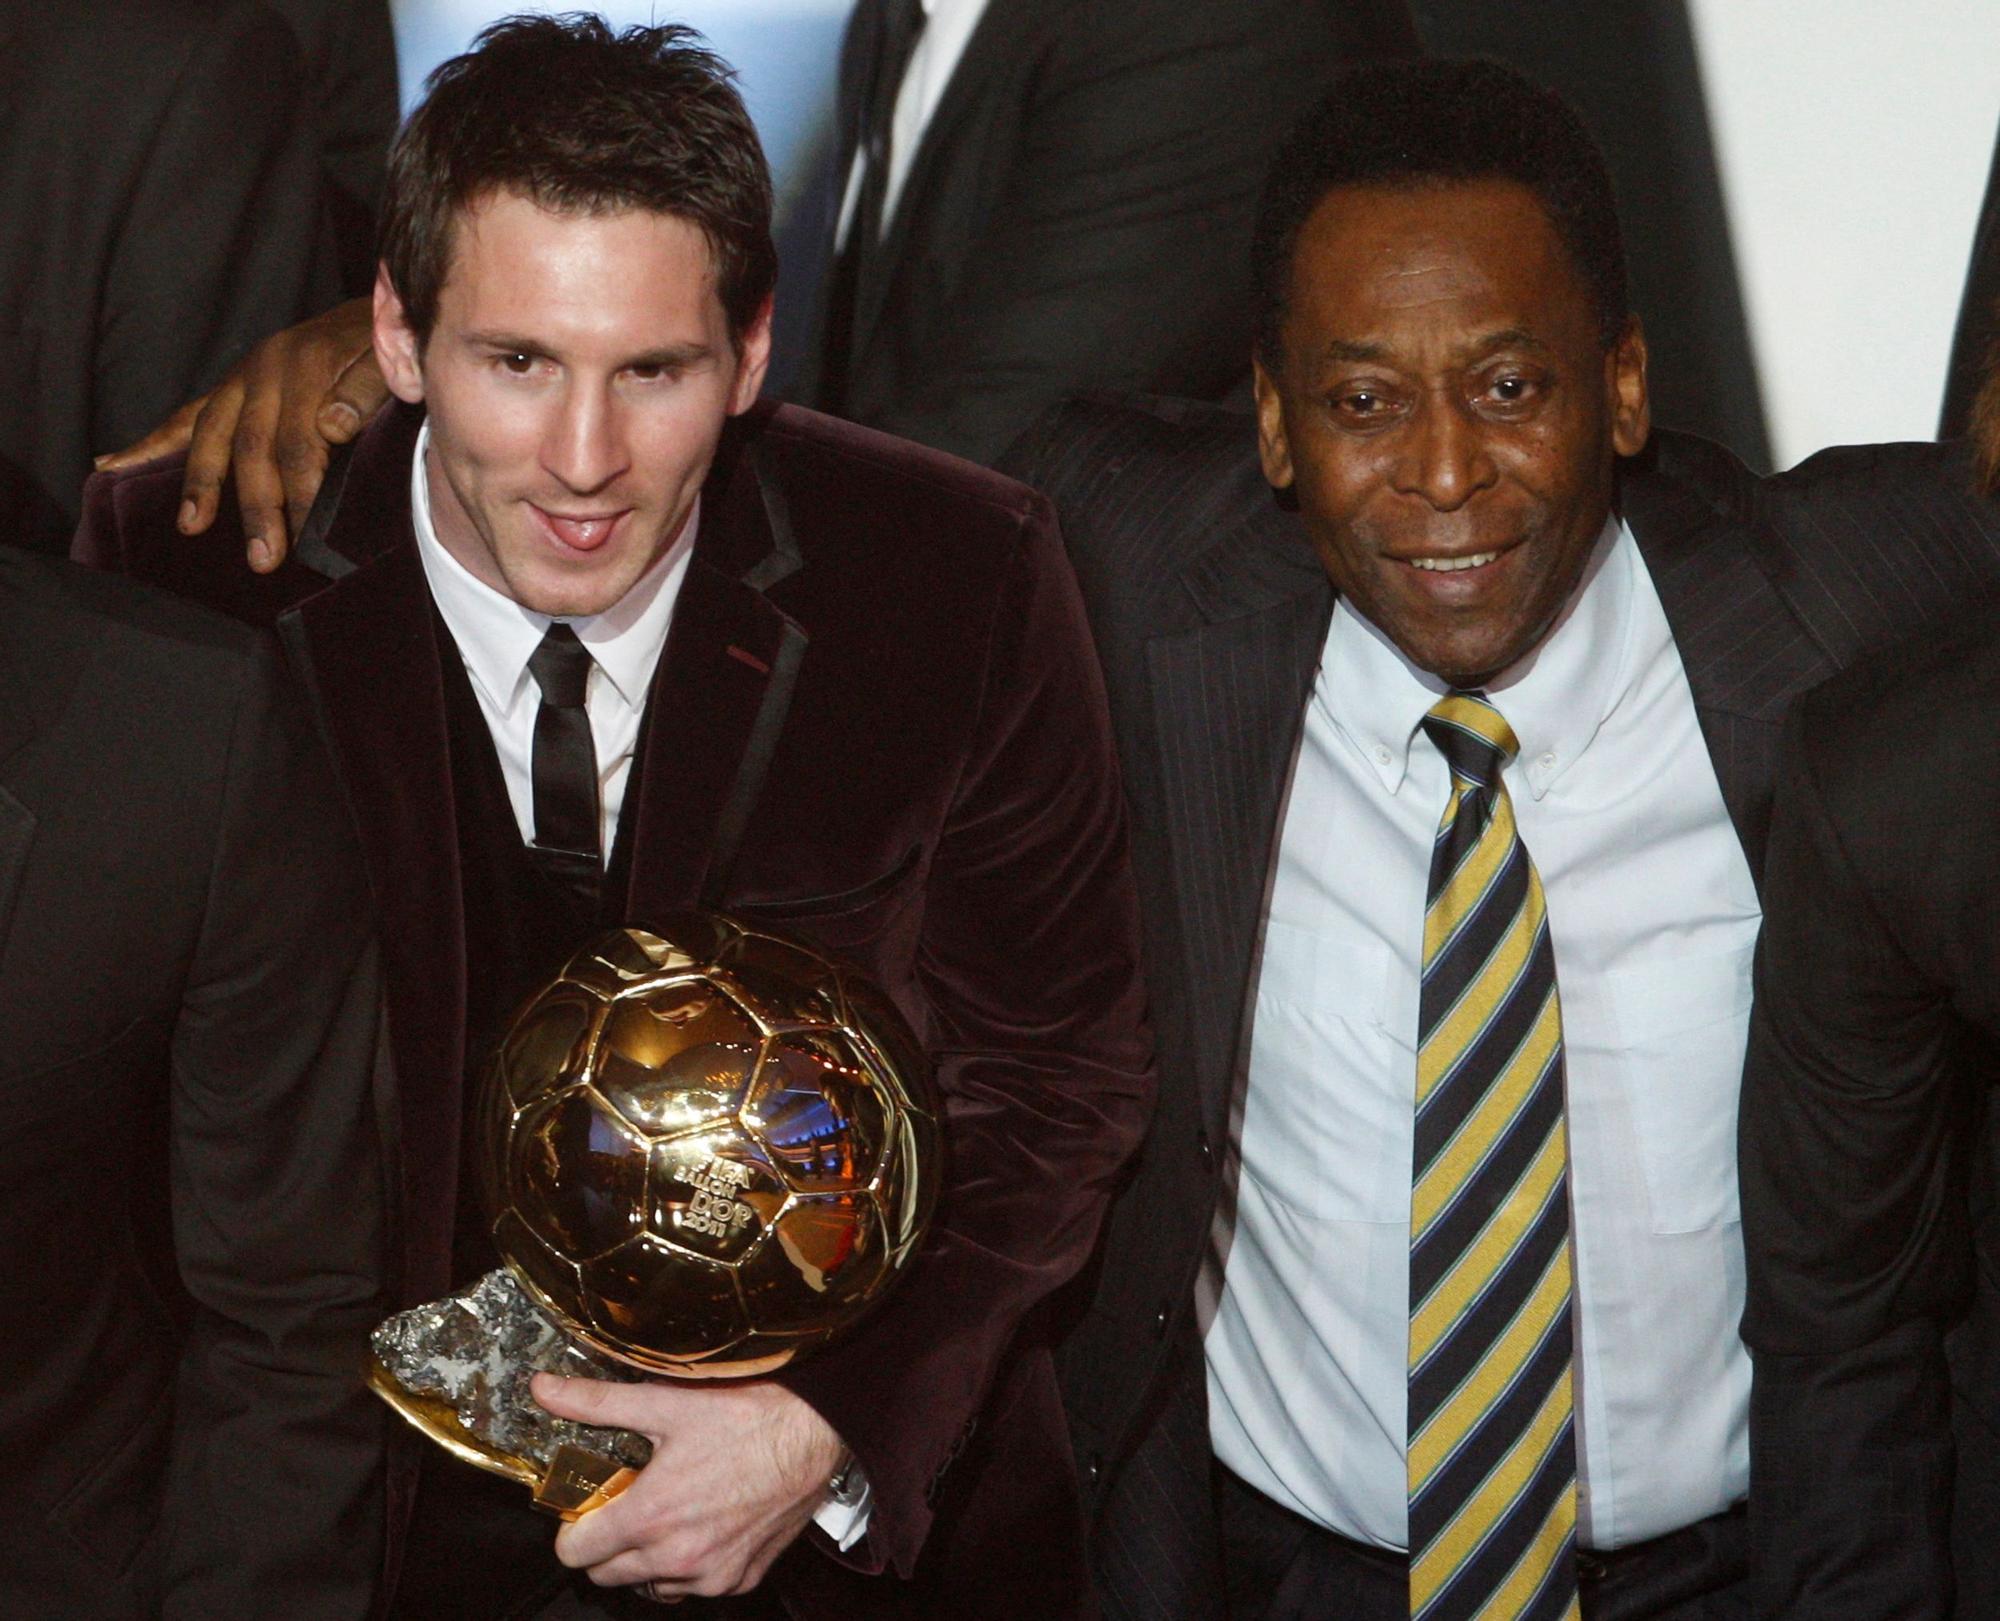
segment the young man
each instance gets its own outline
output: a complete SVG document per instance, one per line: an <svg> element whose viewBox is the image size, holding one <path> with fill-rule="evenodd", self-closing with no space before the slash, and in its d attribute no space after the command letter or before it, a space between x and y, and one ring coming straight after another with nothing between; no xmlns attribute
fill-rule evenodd
<svg viewBox="0 0 2000 1621"><path fill-rule="evenodd" d="M559 1534L555 1554L590 1578L570 1584L519 1492L427 1455L408 1536L400 1611L425 1617L598 1613L597 1587L636 1587L659 1599L749 1590L816 1517L833 1540L786 1558L779 1581L798 1614L1081 1613L1087 1603L1075 1497L1048 1358L1028 1319L1089 1252L1113 1176L1140 1135L1151 1091L1132 886L1101 690L1079 604L1044 503L994 475L802 412L753 406L768 354L773 259L765 161L724 66L671 27L612 33L594 18L500 24L439 73L394 150L375 312L377 354L400 402L361 438L284 570L252 576L234 529L191 544L174 530L181 469L161 465L94 486L78 550L276 623L320 701L383 900L392 1030L399 1059L407 1298L430 1298L494 1264L467 1216L467 1083L513 1002L595 930L702 902L800 934L857 962L901 1005L936 1060L951 1158L938 1221L912 1272L879 1311L839 1346L769 1381L707 1387L541 1385L547 1406L653 1435L654 1460L624 1496ZM828 1483L851 1455L873 1492L859 1527L827 1503Z"/></svg>
<svg viewBox="0 0 2000 1621"><path fill-rule="evenodd" d="M1914 530L1885 556L1832 557L1809 533L1782 551L1750 519L1754 484L1726 454L1649 428L1645 342L1627 310L1622 249L1603 163L1572 112L1512 74L1487 64L1437 63L1350 74L1278 158L1257 233L1259 428L1216 414L1075 407L1015 459L1058 502L1099 636L1131 798L1162 1072L1161 1111L1132 1186L1111 1220L1096 1298L1065 1349L1066 1396L1101 1518L1098 1552L1110 1613L1180 1618L1218 1613L1217 1511L1233 1615L1281 1617L1712 1617L1751 1614L1742 1502L1749 1480L1734 1129L1778 726L1792 698L1868 641L1943 612L1965 572L2000 578L1993 542L1942 567L1949 541ZM1219 1207L1222 1249L1200 1314L1195 1282Z"/></svg>

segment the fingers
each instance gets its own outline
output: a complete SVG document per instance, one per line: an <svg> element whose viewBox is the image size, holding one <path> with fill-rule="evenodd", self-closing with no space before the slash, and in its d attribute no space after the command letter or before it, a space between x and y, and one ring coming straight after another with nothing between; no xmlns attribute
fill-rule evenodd
<svg viewBox="0 0 2000 1621"><path fill-rule="evenodd" d="M319 406L315 421L320 436L330 444L346 444L388 399L389 391L371 345L348 361L336 377Z"/></svg>
<svg viewBox="0 0 2000 1621"><path fill-rule="evenodd" d="M587 1424L636 1430L657 1440L669 1429L675 1409L692 1394L660 1383L625 1383L537 1374L531 1386L534 1399L549 1412Z"/></svg>
<svg viewBox="0 0 2000 1621"><path fill-rule="evenodd" d="M282 561L287 545L286 490L277 450L279 426L285 398L286 348L276 339L259 346L238 373L243 379L243 398L226 454L219 457L222 470L232 470L249 563L257 572L269 572Z"/></svg>
<svg viewBox="0 0 2000 1621"><path fill-rule="evenodd" d="M239 377L235 373L201 402L193 418L184 473L182 499L176 524L183 534L204 533L217 515L222 485L228 471L231 445L245 394Z"/></svg>
<svg viewBox="0 0 2000 1621"><path fill-rule="evenodd" d="M202 396L182 406L142 438L125 448L94 458L93 465L96 469L118 471L178 452L187 447L196 418L209 397Z"/></svg>

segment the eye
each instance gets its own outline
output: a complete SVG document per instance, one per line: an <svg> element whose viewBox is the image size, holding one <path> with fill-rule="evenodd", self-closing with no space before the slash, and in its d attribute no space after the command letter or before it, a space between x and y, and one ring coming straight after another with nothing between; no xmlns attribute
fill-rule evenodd
<svg viewBox="0 0 2000 1621"><path fill-rule="evenodd" d="M1395 403L1386 393L1373 387L1355 386L1335 390L1329 397L1329 406L1334 415L1349 426L1370 426L1387 420L1395 413Z"/></svg>
<svg viewBox="0 0 2000 1621"><path fill-rule="evenodd" d="M1492 374L1484 383L1483 398L1489 405L1504 410L1521 410L1536 404L1546 391L1545 379L1531 372L1510 371Z"/></svg>
<svg viewBox="0 0 2000 1621"><path fill-rule="evenodd" d="M510 375L526 377L533 372L535 364L534 357L524 352L517 351L499 355L498 360L501 368Z"/></svg>
<svg viewBox="0 0 2000 1621"><path fill-rule="evenodd" d="M638 383L649 384L671 381L678 377L681 368L660 362L636 363L626 368L627 376Z"/></svg>

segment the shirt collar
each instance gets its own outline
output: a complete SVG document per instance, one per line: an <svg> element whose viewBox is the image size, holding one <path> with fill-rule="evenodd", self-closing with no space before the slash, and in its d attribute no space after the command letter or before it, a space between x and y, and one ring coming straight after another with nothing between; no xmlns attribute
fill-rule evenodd
<svg viewBox="0 0 2000 1621"><path fill-rule="evenodd" d="M420 558L434 600L459 648L472 679L502 711L513 708L528 681L527 665L552 622L478 579L443 546L435 530L426 471L429 431L427 421L420 429L413 458L411 493L412 517ZM620 600L601 614L569 621L623 704L636 712L643 709L699 526L699 496L679 536Z"/></svg>
<svg viewBox="0 0 2000 1621"><path fill-rule="evenodd" d="M1582 755L1635 679L1631 643L1637 549L1629 529L1614 513L1596 543L1583 580L1551 632L1533 652L1486 686L1487 695L1512 727L1522 746L1512 775L1539 801ZM1397 793L1407 773L1410 750L1426 712L1448 688L1440 678L1417 667L1375 626L1342 598L1337 603L1312 701L1376 773L1389 793Z"/></svg>

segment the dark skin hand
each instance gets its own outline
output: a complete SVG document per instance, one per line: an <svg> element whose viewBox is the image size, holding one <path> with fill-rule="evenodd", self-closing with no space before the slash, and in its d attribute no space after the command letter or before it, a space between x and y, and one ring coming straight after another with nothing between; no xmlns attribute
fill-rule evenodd
<svg viewBox="0 0 2000 1621"><path fill-rule="evenodd" d="M188 453L178 528L189 536L207 531L219 511L223 484L233 472L251 569L264 574L280 566L320 487L332 448L351 441L388 399L388 390L373 350L371 301L357 298L264 340L209 394L188 403L136 444L97 460L99 469L119 470L186 449Z"/></svg>

